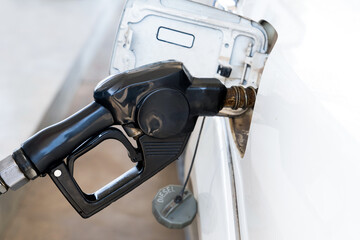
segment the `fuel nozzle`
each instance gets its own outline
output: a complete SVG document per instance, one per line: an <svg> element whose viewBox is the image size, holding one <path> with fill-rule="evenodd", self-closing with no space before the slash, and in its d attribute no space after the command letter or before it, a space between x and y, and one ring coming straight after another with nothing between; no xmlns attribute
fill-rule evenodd
<svg viewBox="0 0 360 240"><path fill-rule="evenodd" d="M223 108L242 109L253 108L256 96L256 89L249 87L235 86L228 88L219 80L215 78L193 78L181 62L167 61L148 65L126 72L110 76L99 84L94 91L94 101L70 117L38 132L23 143L21 147L11 155L0 161L0 193L4 194L10 189L15 190L39 176L49 175L57 186L74 208L82 217L86 218L91 216L126 194L156 174L179 157L182 153L195 126L197 118L201 116L216 116ZM107 139L115 139L122 143L128 151L130 160L137 163L136 166L92 194L85 194L79 187L73 175L73 168L75 160ZM135 138L137 147L133 146L124 134L112 125L122 125ZM169 204L169 214L185 202L183 196L182 201Z"/></svg>

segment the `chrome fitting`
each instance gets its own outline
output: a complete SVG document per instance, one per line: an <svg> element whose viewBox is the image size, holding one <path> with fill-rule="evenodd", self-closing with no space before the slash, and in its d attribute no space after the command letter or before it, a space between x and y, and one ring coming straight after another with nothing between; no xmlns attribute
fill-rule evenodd
<svg viewBox="0 0 360 240"><path fill-rule="evenodd" d="M0 161L0 192L4 194L7 190L9 188L13 190L17 190L18 189L27 183L29 180L19 168L17 164L11 155L1 160Z"/></svg>

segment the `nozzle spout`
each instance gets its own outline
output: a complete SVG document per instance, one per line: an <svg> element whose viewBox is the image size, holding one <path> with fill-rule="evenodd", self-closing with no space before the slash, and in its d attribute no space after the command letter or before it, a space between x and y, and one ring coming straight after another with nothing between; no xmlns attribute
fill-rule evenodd
<svg viewBox="0 0 360 240"><path fill-rule="evenodd" d="M255 107L254 106L256 99L256 89L252 87L249 87L245 88L241 86L231 86L233 87L227 89L227 93L225 98L224 107L231 108L234 110L241 108L244 109Z"/></svg>

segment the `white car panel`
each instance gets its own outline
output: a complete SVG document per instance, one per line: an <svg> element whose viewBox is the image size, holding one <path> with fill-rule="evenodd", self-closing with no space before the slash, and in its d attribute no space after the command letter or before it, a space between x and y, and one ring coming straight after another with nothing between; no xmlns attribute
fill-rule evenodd
<svg viewBox="0 0 360 240"><path fill-rule="evenodd" d="M237 184L241 235L243 239L327 239L358 239L360 234L360 189L360 159L358 154L360 134L359 128L360 108L359 82L357 78L358 64L355 60L360 51L357 47L360 37L358 29L360 5L358 1L277 1L256 0L245 2L242 9L243 14L254 19L265 18L278 30L279 38L265 69L256 102L247 150L243 159L234 162L234 168Z"/></svg>
<svg viewBox="0 0 360 240"><path fill-rule="evenodd" d="M206 118L196 154L195 161L195 166L191 175L191 185L198 202L198 213L194 227L197 227L197 231L199 239L239 239L239 226L236 205L236 194L234 187L234 182L232 168L232 158L228 142L229 138L226 126L227 119L216 117ZM189 169L189 165L195 150L196 143L202 119L199 119L195 129L188 143L184 158L188 159L185 169ZM197 240L197 235L192 237Z"/></svg>

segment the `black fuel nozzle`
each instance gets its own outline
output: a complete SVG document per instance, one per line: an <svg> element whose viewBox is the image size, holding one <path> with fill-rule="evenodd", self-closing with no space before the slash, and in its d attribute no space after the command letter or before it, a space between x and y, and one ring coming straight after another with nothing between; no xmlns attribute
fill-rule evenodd
<svg viewBox="0 0 360 240"><path fill-rule="evenodd" d="M22 174L28 179L33 179L40 175L49 174L55 184L81 216L85 218L94 214L129 192L154 175L179 157L185 146L199 116L216 116L222 108L227 107L235 109L252 107L255 101L256 91L251 88L233 87L228 89L216 78L195 78L191 76L181 62L167 61L149 65L116 75L111 76L99 83L94 92L95 101L63 121L44 129L28 139L12 157ZM114 139L119 141L127 148L131 161L138 163L135 167L97 191L92 194L87 194L82 191L73 177L73 168L75 160L107 139ZM114 125L122 125L129 136L134 137L137 143L135 148L120 130L110 127ZM0 180L4 189L9 187L9 181L2 176L0 160Z"/></svg>

